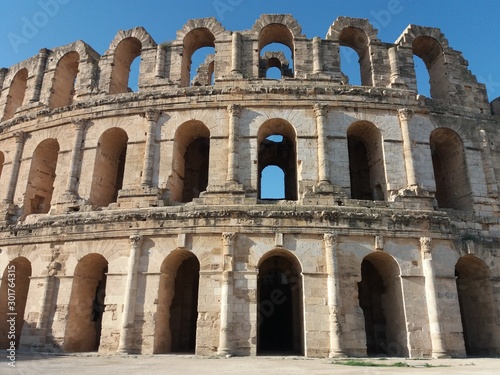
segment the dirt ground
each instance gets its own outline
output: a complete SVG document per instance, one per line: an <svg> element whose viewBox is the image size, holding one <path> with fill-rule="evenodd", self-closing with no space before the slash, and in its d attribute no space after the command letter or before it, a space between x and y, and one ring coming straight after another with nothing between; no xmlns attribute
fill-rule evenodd
<svg viewBox="0 0 500 375"><path fill-rule="evenodd" d="M340 364L334 364L328 359L311 359L300 357L252 357L212 358L181 355L129 356L122 355L100 356L93 354L68 355L18 354L15 363L15 367L10 366L7 358L3 356L0 361L0 374L24 375L39 374L64 375L71 374L89 374L93 375L110 374L149 374L216 375L231 374L244 375L257 374L262 375L281 374L285 375L346 374L365 374L369 375L384 374L486 374L491 375L500 374L500 359L482 358L454 359L442 359L438 360L424 359L419 360L395 358L385 359L360 359L377 364L391 365L398 362L403 363L412 367L388 367L348 366Z"/></svg>

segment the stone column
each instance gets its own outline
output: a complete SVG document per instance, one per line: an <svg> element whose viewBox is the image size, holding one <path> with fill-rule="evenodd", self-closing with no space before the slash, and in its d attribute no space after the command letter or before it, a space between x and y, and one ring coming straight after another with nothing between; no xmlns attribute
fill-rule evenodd
<svg viewBox="0 0 500 375"><path fill-rule="evenodd" d="M323 69L322 52L321 50L322 46L322 42L321 38L317 37L313 37L313 73L316 74L322 73Z"/></svg>
<svg viewBox="0 0 500 375"><path fill-rule="evenodd" d="M234 246L236 235L237 234L230 232L222 234L223 240L223 267L222 280L221 301L220 325L218 355L231 355L231 350L229 342L230 325L231 319L230 315L232 299L232 293L231 293L233 281L233 266Z"/></svg>
<svg viewBox="0 0 500 375"><path fill-rule="evenodd" d="M241 115L241 106L233 104L227 107L227 111L229 115L228 143L228 161L227 182L238 183L238 147L239 119Z"/></svg>
<svg viewBox="0 0 500 375"><path fill-rule="evenodd" d="M339 275L337 253L338 235L334 233L326 233L324 236L326 255L326 262L328 278L327 283L328 297L329 317L330 339L330 350L329 357L339 357L344 356L342 348L342 333L340 324L338 318L341 312L341 306L339 298L340 294Z"/></svg>
<svg viewBox="0 0 500 375"><path fill-rule="evenodd" d="M328 176L329 171L329 167L327 151L327 138L325 134L326 121L326 117L328 109L327 105L318 103L314 105L314 109L316 116L317 139L318 147L317 153L318 167L318 174L319 184L326 183L330 183Z"/></svg>
<svg viewBox="0 0 500 375"><path fill-rule="evenodd" d="M162 45L158 44L157 48L156 59L155 73L155 77L159 77L164 78L164 72L166 56L165 55L165 51Z"/></svg>
<svg viewBox="0 0 500 375"><path fill-rule="evenodd" d="M30 102L37 102L40 100L40 96L43 80L45 70L48 57L51 51L45 48L40 50L37 65L35 76L35 80L33 88L32 97L30 98Z"/></svg>
<svg viewBox="0 0 500 375"><path fill-rule="evenodd" d="M43 295L41 303L40 311L37 323L36 330L49 329L49 319L50 311L52 307L52 303L54 294L55 281L58 271L61 267L61 264L57 262L52 262L47 266L48 273L45 278Z"/></svg>
<svg viewBox="0 0 500 375"><path fill-rule="evenodd" d="M6 68L0 68L0 92L3 88L3 84L5 80L6 76L8 72L8 69Z"/></svg>
<svg viewBox="0 0 500 375"><path fill-rule="evenodd" d="M407 178L407 186L417 186L415 167L414 168L413 147L409 129L409 122L412 117L414 112L410 109L405 108L398 110L399 119L402 133L403 141L403 145L404 159Z"/></svg>
<svg viewBox="0 0 500 375"><path fill-rule="evenodd" d="M432 357L439 358L447 357L447 355L444 348L443 335L438 305L439 304L436 285L434 266L432 256L431 237L421 237L420 239L423 274L424 274L428 316L429 320L432 349Z"/></svg>
<svg viewBox="0 0 500 375"><path fill-rule="evenodd" d="M396 46L389 48L388 53L391 72L390 77L390 86L396 88L405 88L406 86L404 80L401 76L400 72L399 61L397 53L397 47Z"/></svg>
<svg viewBox="0 0 500 375"><path fill-rule="evenodd" d="M12 169L8 187L7 196L4 201L5 203L9 204L13 203L14 196L18 180L19 170L21 157L23 152L25 141L28 137L27 133L20 131L14 133L16 144L16 148L14 156L12 163Z"/></svg>
<svg viewBox="0 0 500 375"><path fill-rule="evenodd" d="M232 53L231 72L234 74L241 74L241 37L239 32L233 32L232 37Z"/></svg>
<svg viewBox="0 0 500 375"><path fill-rule="evenodd" d="M119 344L117 352L120 353L128 353L131 349L131 335L133 328L135 313L135 309L137 294L137 270L140 258L140 253L143 237L139 235L132 235L129 239L131 245L128 265L127 278L125 290L125 299L123 309L122 327L121 328Z"/></svg>
<svg viewBox="0 0 500 375"><path fill-rule="evenodd" d="M65 195L69 198L76 199L76 187L79 176L79 168L83 142L83 137L88 123L88 119L77 119L72 121L75 128L76 132L74 140L71 158L69 168L69 175L68 177Z"/></svg>
<svg viewBox="0 0 500 375"><path fill-rule="evenodd" d="M155 151L156 131L156 126L161 114L158 110L151 109L145 112L145 116L148 122L148 127L143 164L142 182L141 180L142 186L148 187L152 187L153 178L154 160Z"/></svg>
<svg viewBox="0 0 500 375"><path fill-rule="evenodd" d="M490 150L490 146L487 134L485 130L481 128L480 133L482 139L481 146L481 150L483 166L486 180L487 188L488 195L493 198L498 197L498 189L496 181L495 171L492 163L492 159Z"/></svg>

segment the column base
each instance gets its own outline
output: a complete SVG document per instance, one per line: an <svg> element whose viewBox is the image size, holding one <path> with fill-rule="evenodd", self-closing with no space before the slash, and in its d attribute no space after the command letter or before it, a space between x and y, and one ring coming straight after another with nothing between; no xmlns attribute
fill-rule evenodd
<svg viewBox="0 0 500 375"><path fill-rule="evenodd" d="M126 208L130 209L134 208L138 208L159 207L167 205L162 196L163 191L158 188L154 187L144 186L138 187L140 188L124 189L120 190L118 194L117 205L121 208Z"/></svg>
<svg viewBox="0 0 500 375"><path fill-rule="evenodd" d="M348 356L343 351L339 350L331 350L329 354L329 358L345 358Z"/></svg>
<svg viewBox="0 0 500 375"><path fill-rule="evenodd" d="M431 356L435 359L448 359L453 358L450 355L445 352L432 352Z"/></svg>

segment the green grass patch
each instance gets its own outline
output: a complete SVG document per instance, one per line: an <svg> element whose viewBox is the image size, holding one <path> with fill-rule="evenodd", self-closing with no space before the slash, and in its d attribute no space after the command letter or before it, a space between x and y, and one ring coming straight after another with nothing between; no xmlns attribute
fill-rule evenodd
<svg viewBox="0 0 500 375"><path fill-rule="evenodd" d="M369 361L361 360L350 359L348 360L337 360L332 362L333 364L340 365L352 366L367 367L411 367L411 366L403 362L397 362L392 364L386 363L377 363Z"/></svg>

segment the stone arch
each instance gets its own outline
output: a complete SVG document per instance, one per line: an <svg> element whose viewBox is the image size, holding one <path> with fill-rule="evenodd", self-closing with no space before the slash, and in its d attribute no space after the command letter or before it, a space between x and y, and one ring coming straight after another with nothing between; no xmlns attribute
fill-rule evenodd
<svg viewBox="0 0 500 375"><path fill-rule="evenodd" d="M260 59L260 71L259 76L263 77L267 77L267 72L269 69L274 67L279 69L281 72L281 77L293 77L293 70L289 68L289 61L281 50L277 52L265 52L263 56Z"/></svg>
<svg viewBox="0 0 500 375"><path fill-rule="evenodd" d="M128 37L121 40L116 47L113 54L113 60L110 83L109 90L109 94L116 94L129 92L130 90L128 86L131 67L133 61L141 55L142 45L139 39L132 37Z"/></svg>
<svg viewBox="0 0 500 375"><path fill-rule="evenodd" d="M72 105L75 94L75 84L79 69L80 54L75 51L70 51L60 58L56 66L52 83L51 92L49 100L49 108L57 108Z"/></svg>
<svg viewBox="0 0 500 375"><path fill-rule="evenodd" d="M101 330L102 326L102 317L105 309L106 281L108 269L108 262L102 255L95 253L91 253L81 258L75 268L68 312L63 348L64 352L85 352L98 351L100 343Z"/></svg>
<svg viewBox="0 0 500 375"><path fill-rule="evenodd" d="M23 211L23 218L30 214L44 214L50 212L51 204L56 176L56 169L60 147L58 141L51 138L43 141L36 147L33 154L24 198Z"/></svg>
<svg viewBox="0 0 500 375"><path fill-rule="evenodd" d="M448 128L439 128L432 131L430 138L430 144L434 174L436 185L436 200L440 208L451 208L459 210L468 210L472 204L471 197L472 193L468 176L465 157L465 149L461 138L456 132Z"/></svg>
<svg viewBox="0 0 500 375"><path fill-rule="evenodd" d="M450 89L450 85L448 77L447 65L448 63L445 52L449 49L449 44L443 33L439 29L414 25L409 25L403 33L396 43L403 47L411 48L414 54L423 60L429 73L430 91L431 97L435 99L447 99Z"/></svg>
<svg viewBox="0 0 500 375"><path fill-rule="evenodd" d="M262 188L262 171L270 165L274 165L280 168L284 173L285 196L284 199L289 200L298 200L297 165L297 137L295 128L286 120L279 118L273 118L263 123L260 127L257 134L258 152L258 198L262 198L261 194ZM274 140L276 136L281 138L281 140Z"/></svg>
<svg viewBox="0 0 500 375"><path fill-rule="evenodd" d="M485 262L479 258L473 255L464 255L456 262L455 272L459 304L463 329L463 333L466 352L468 356L496 356L500 354L500 346L497 339L500 332L497 322L496 309L491 280L490 270Z"/></svg>
<svg viewBox="0 0 500 375"><path fill-rule="evenodd" d="M373 86L373 68L371 58L370 46L380 42L377 36L377 31L367 19L362 19L347 17L338 17L331 26L327 35L326 39L335 41L341 46L348 47L355 51L359 58L359 64L361 81L361 85L366 86Z"/></svg>
<svg viewBox="0 0 500 375"><path fill-rule="evenodd" d="M391 256L382 252L374 252L365 257L361 265L361 272L362 278L358 285L358 292L359 303L364 315L367 349L367 355L385 355L403 357L409 356L406 329L406 322L401 282L401 272L397 261Z"/></svg>
<svg viewBox="0 0 500 375"><path fill-rule="evenodd" d="M19 346L24 322L24 316L29 289L32 270L30 261L24 257L18 257L9 262L3 273L0 288L0 349L9 349L11 341L15 341L16 350ZM17 312L15 325L11 327L7 320L12 317L7 313ZM15 294L10 293L14 290ZM10 310L11 306L14 310Z"/></svg>
<svg viewBox="0 0 500 375"><path fill-rule="evenodd" d="M373 123L365 121L359 121L350 125L347 131L347 135L349 158L349 164L351 187L351 199L377 200L385 200L386 184L386 176L383 149L383 141L381 132Z"/></svg>
<svg viewBox="0 0 500 375"><path fill-rule="evenodd" d="M190 86L191 66L191 59L194 53L199 49L205 47L211 47L215 49L215 54L217 53L216 46L216 41L230 35L221 24L213 17L208 18L194 19L187 22L182 29L177 32L176 36L176 40L183 43L183 49L181 67L181 86L186 87ZM214 66L213 70L215 76L217 73L217 63L214 59Z"/></svg>
<svg viewBox="0 0 500 375"><path fill-rule="evenodd" d="M99 207L104 207L112 203L117 201L118 193L121 190L123 183L128 141L128 135L123 129L115 127L105 131L100 137L97 146L92 181L90 196L90 203Z"/></svg>
<svg viewBox="0 0 500 375"><path fill-rule="evenodd" d="M193 86L209 86L213 84L214 80L215 58L215 54L210 54L206 56L206 57L204 62L198 67L196 76L193 78L192 83Z"/></svg>
<svg viewBox="0 0 500 375"><path fill-rule="evenodd" d="M28 71L26 68L22 68L15 74L10 85L2 121L4 121L14 117L16 110L23 105L26 91L27 87Z"/></svg>
<svg viewBox="0 0 500 375"><path fill-rule="evenodd" d="M266 253L259 261L258 266L257 291L257 354L264 355L269 354L304 355L304 348L302 284L302 268L297 258L287 250L276 249Z"/></svg>
<svg viewBox="0 0 500 375"><path fill-rule="evenodd" d="M200 262L192 252L182 249L178 249L173 251L166 257L161 266L160 285L159 285L154 344L154 354L177 352L187 352L194 353L196 346L197 315Z"/></svg>
<svg viewBox="0 0 500 375"><path fill-rule="evenodd" d="M186 203L191 201L195 198L199 197L200 193L206 190L208 183L210 144L210 132L207 126L200 121L192 120L182 124L176 131L174 138L173 165L170 188L171 198L173 201Z"/></svg>

